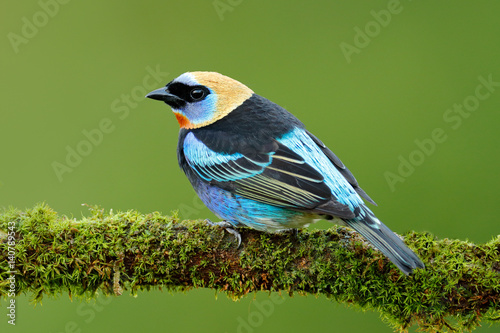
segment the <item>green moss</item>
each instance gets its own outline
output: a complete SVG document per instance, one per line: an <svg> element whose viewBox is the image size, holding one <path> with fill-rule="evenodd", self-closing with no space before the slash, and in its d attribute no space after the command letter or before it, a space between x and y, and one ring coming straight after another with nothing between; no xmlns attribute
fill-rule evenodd
<svg viewBox="0 0 500 333"><path fill-rule="evenodd" d="M67 293L71 297L94 298L98 291L108 295L120 295L124 290L133 295L140 291L159 288L173 292L184 291L194 288L209 288L227 293L230 298L237 299L249 293L262 290L300 294L325 295L333 300L367 310L378 311L389 324L400 331L415 324L427 331L471 330L482 321L500 322L500 235L483 245L448 239L439 240L428 233L407 233L406 241L426 263L426 269L417 271L411 276L406 276L350 229L335 226L329 230L301 231L296 233L268 234L241 228L243 244L237 249L234 237L220 228L207 225L204 221L180 221L176 213L170 216L164 216L157 212L142 215L136 211L108 212L97 206L89 206L90 216L78 220L59 215L43 203L25 211L9 208L0 212L0 293L4 298L8 291L7 237L9 222L14 222L16 232L16 269L21 273L16 276L17 293L30 294L36 303L46 296L53 297Z"/></svg>

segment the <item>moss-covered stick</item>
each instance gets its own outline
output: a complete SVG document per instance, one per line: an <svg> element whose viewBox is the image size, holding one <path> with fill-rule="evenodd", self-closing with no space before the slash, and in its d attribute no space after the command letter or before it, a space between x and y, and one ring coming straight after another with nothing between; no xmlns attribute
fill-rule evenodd
<svg viewBox="0 0 500 333"><path fill-rule="evenodd" d="M94 297L98 290L110 295L119 295L128 290L132 294L144 289L159 288L176 291L202 287L225 291L232 299L257 291L281 292L284 298L294 294L322 294L339 302L351 304L377 311L396 328L403 330L414 324L427 331L439 331L472 329L482 320L499 323L500 314L500 236L485 244L475 245L464 241L444 239L439 240L427 233L408 233L404 240L425 262L427 268L407 277L350 229L335 226L328 230L303 231L280 234L268 234L247 229L240 229L243 242L238 249L233 236L218 227L211 227L202 221L181 221L175 216L163 216L159 213L143 214L133 211L114 213L91 207L91 215L78 220L59 215L44 204L25 211L7 209L0 212L0 294L5 298L9 290L9 226L15 226L15 249L16 293L31 294L36 301L43 297L67 293L71 296Z"/></svg>

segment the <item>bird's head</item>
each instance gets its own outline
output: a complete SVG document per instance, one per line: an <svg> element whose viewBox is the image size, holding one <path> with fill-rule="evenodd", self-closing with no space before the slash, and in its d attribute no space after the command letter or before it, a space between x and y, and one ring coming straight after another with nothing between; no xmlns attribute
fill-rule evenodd
<svg viewBox="0 0 500 333"><path fill-rule="evenodd" d="M224 117L253 95L253 91L241 83L231 78L215 72L188 72L181 75L169 83L164 87L153 91L146 95L146 97L163 101L171 107L178 121L181 128L193 129L209 125Z"/></svg>

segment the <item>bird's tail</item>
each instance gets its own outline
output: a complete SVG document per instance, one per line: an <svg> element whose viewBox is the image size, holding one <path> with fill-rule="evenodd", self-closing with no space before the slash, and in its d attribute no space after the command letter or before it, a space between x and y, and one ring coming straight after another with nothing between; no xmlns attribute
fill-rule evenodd
<svg viewBox="0 0 500 333"><path fill-rule="evenodd" d="M400 238L385 225L381 222L375 216L367 207L363 207L360 215L354 219L344 220L345 223L363 236L380 251L393 263L402 271L407 275L412 273L415 268L424 268L425 266L418 256L410 249L405 244Z"/></svg>

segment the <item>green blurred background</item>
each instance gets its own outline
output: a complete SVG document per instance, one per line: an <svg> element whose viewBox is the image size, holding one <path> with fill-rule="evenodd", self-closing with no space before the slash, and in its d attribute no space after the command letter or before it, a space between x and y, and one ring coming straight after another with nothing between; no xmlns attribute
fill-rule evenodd
<svg viewBox="0 0 500 333"><path fill-rule="evenodd" d="M178 166L175 153L178 125L168 106L142 98L146 91L162 86L185 71L202 70L218 71L241 81L257 92L293 112L349 166L364 189L380 204L373 211L395 231L429 231L440 237L458 238L483 243L499 233L497 191L500 184L498 146L500 87L491 87L492 92L458 123L445 121L443 117L454 104L473 103L480 76L500 82L500 3L485 1L466 2L406 1L313 1L144 1L140 2L27 0L1 2L1 34L0 144L3 158L0 169L0 206L30 207L43 200L58 212L78 217L88 214L82 203L97 204L116 210L136 209L142 212L179 210L184 218L215 218L198 200ZM141 292L137 297L99 298L97 302L70 301L66 295L34 307L27 296L19 296L16 331L63 332L163 331L178 332L297 332L310 331L391 332L374 312L363 313L321 298L296 296L270 306L266 293L234 302L209 290L194 290L181 295L164 292ZM386 179L386 172L398 173L399 158L422 157L414 140L426 141L435 128L441 128L447 137L392 189ZM68 149L79 149L86 154L58 175L53 163L66 164ZM14 329L6 323L5 310L0 310L0 330ZM101 122L108 123L107 133L95 134ZM498 327L482 327L476 332L500 332ZM94 133L94 144L88 145L84 132ZM329 223L321 222L312 227L327 228ZM269 305L265 311L258 306Z"/></svg>

